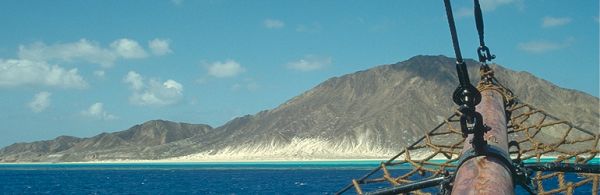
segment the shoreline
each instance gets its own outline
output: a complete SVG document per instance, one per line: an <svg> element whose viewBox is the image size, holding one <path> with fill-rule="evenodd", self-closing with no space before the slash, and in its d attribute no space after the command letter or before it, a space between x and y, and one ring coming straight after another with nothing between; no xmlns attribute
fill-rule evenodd
<svg viewBox="0 0 600 195"><path fill-rule="evenodd" d="M93 165L108 164L106 165L115 164L128 164L132 165L137 164L206 164L304 164L325 163L337 164L335 163L344 164L374 164L377 162L384 162L390 159L379 159L374 158L370 159L307 159L303 160L293 159L273 159L257 160L221 159L191 160L173 160L169 159L161 160L118 160L96 161L63 162L0 162L0 166L3 165L46 165L50 164L57 165ZM548 157L541 157L542 161L555 160L557 157L550 156ZM435 158L431 161L442 161L447 159ZM591 160L600 162L600 156Z"/></svg>
<svg viewBox="0 0 600 195"><path fill-rule="evenodd" d="M0 162L0 166L3 165L29 165L64 164L64 165L71 164L115 164L213 164L217 163L228 164L255 164L253 163L262 164L260 163L269 164L273 164L314 163L351 163L382 162L390 159L319 159L297 160L285 160L269 159L267 160L195 160L188 160L184 161L180 160L121 160L99 161L91 161L69 162L4 162Z"/></svg>

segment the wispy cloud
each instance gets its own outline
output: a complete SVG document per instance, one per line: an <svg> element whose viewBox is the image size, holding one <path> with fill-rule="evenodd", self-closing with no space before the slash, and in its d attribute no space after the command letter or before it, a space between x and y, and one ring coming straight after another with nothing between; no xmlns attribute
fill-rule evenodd
<svg viewBox="0 0 600 195"><path fill-rule="evenodd" d="M178 102L183 96L183 85L174 80L169 79L163 82L156 79L150 79L146 81L141 75L133 71L131 71L124 77L123 81L129 85L131 90L132 90L132 94L129 99L130 103L134 105L143 106L161 106L170 105Z"/></svg>
<svg viewBox="0 0 600 195"><path fill-rule="evenodd" d="M50 65L42 61L35 61L19 59L0 59L0 83L0 87L11 87L27 85L35 85L52 86L64 88L76 88L80 89L85 88L89 85L78 72L76 68L68 70L56 65Z"/></svg>
<svg viewBox="0 0 600 195"><path fill-rule="evenodd" d="M510 5L515 5L522 9L523 5L523 0L482 0L480 1L481 9L484 11L493 11L497 9L499 7Z"/></svg>
<svg viewBox="0 0 600 195"><path fill-rule="evenodd" d="M115 53L123 58L128 59L144 58L148 56L145 50L140 46L138 42L130 39L123 38L115 41L110 44L110 46L115 52Z"/></svg>
<svg viewBox="0 0 600 195"><path fill-rule="evenodd" d="M215 77L219 78L234 77L244 72L245 70L239 63L233 60L227 60L224 62L218 61L214 62L208 66L208 74Z"/></svg>
<svg viewBox="0 0 600 195"><path fill-rule="evenodd" d="M99 102L97 102L93 104L87 109L80 112L84 116L100 120L113 120L118 118L114 115L110 114L104 110L103 105L103 103Z"/></svg>
<svg viewBox="0 0 600 195"><path fill-rule="evenodd" d="M301 59L287 64L287 67L291 69L305 72L310 71L318 70L332 63L332 58L330 57L323 57L312 55L306 55L305 57Z"/></svg>
<svg viewBox="0 0 600 195"><path fill-rule="evenodd" d="M516 6L520 10L524 9L524 4L523 0L481 0L480 3L481 8L483 12L492 12L496 10L496 9L500 7L512 5ZM454 17L458 19L470 17L474 17L474 13L473 6L468 6L470 7L458 7L458 8L454 10Z"/></svg>
<svg viewBox="0 0 600 195"><path fill-rule="evenodd" d="M267 28L272 29L277 29L282 28L286 25L285 24L283 21L275 19L266 19L263 21L263 25Z"/></svg>
<svg viewBox="0 0 600 195"><path fill-rule="evenodd" d="M519 43L517 47L521 50L527 52L531 53L538 54L544 53L557 50L568 47L574 42L574 38L568 38L561 42L542 40L538 40L521 43Z"/></svg>
<svg viewBox="0 0 600 195"><path fill-rule="evenodd" d="M242 90L242 89L250 91L255 91L259 89L260 87L260 86L255 80L251 78L246 78L248 79L244 79L244 81L239 83L236 83L231 86L231 90L236 91Z"/></svg>
<svg viewBox="0 0 600 195"><path fill-rule="evenodd" d="M114 65L115 61L122 59L141 59L149 56L144 48L136 40L125 38L121 38L110 43L108 47L102 47L99 43L85 39L81 39L75 42L61 43L53 44L49 45L43 42L37 42L27 45L20 45L18 53L19 58L35 61L56 62L83 62L87 63L98 64L104 67L110 67ZM150 42L149 46L155 55L163 55L170 52L168 41L163 39L155 39Z"/></svg>
<svg viewBox="0 0 600 195"><path fill-rule="evenodd" d="M38 113L43 111L48 107L50 106L51 98L50 100L51 93L44 91L37 93L34 97L28 104L28 106L33 112Z"/></svg>
<svg viewBox="0 0 600 195"><path fill-rule="evenodd" d="M166 39L159 39L157 38L150 41L149 40L148 46L151 50L153 54L158 55L158 56L167 54L172 53L172 51L170 47L170 40Z"/></svg>
<svg viewBox="0 0 600 195"><path fill-rule="evenodd" d="M143 79L143 77L139 74L138 73L133 71L129 71L127 75L124 77L123 81L128 84L129 84L131 89L138 91L138 90L142 90L144 86Z"/></svg>
<svg viewBox="0 0 600 195"><path fill-rule="evenodd" d="M41 61L58 60L70 62L75 61L80 61L98 64L106 67L111 66L118 57L114 52L107 48L100 47L98 43L84 39L80 39L79 41L70 43L64 43L49 45L42 42L38 42L28 45L19 45L18 58L36 61Z"/></svg>
<svg viewBox="0 0 600 195"><path fill-rule="evenodd" d="M475 14L474 13L472 8L461 7L454 11L455 14L454 14L456 18L460 18L471 17Z"/></svg>
<svg viewBox="0 0 600 195"><path fill-rule="evenodd" d="M571 18L567 17L553 17L547 16L542 19L542 27L546 28L562 26L569 24L572 20Z"/></svg>
<svg viewBox="0 0 600 195"><path fill-rule="evenodd" d="M103 70L97 70L93 72L93 75L100 78L104 78L105 74L105 71Z"/></svg>

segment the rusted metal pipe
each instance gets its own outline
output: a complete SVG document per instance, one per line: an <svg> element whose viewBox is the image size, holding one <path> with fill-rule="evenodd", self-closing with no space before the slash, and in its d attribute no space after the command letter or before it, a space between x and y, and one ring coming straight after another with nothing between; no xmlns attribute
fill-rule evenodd
<svg viewBox="0 0 600 195"><path fill-rule="evenodd" d="M503 159L493 156L480 156L468 159L461 165L457 171L453 184L452 195L481 194L514 194L514 190L511 173L510 169L503 163ZM508 150L507 121L505 111L503 96L496 90L485 89L481 91L482 98L481 103L477 105L476 110L482 114L485 123L491 129L485 133L484 138L488 144L494 146L508 157ZM469 134L464 144L463 150L463 154L469 151L473 148L471 141L473 138L473 134Z"/></svg>

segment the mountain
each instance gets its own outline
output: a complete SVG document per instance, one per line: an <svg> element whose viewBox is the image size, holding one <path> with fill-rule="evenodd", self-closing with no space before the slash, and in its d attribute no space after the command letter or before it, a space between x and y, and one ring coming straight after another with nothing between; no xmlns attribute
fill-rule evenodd
<svg viewBox="0 0 600 195"><path fill-rule="evenodd" d="M451 100L451 94L458 83L455 70L455 60L442 56L416 56L406 61L390 65L385 65L331 79L273 109L235 119L205 136L186 140L181 155L201 151L196 154L185 156L180 159L204 159L208 158L227 159L291 159L334 158L387 158L413 142L453 113L456 107ZM561 88L526 72L516 72L497 65L493 65L496 76L502 83L509 87L525 102L531 103L561 118L590 130L598 130L599 106L599 99L584 93L573 90ZM478 81L478 63L468 59L467 64L473 84Z"/></svg>
<svg viewBox="0 0 600 195"><path fill-rule="evenodd" d="M119 143L116 138L104 144L119 148L120 153L101 152L102 156L95 159L124 158L133 159L162 159L167 158L185 160L223 160L298 159L387 158L413 142L453 113L456 107L451 100L451 95L458 83L456 76L454 59L441 56L418 56L395 64L378 66L370 69L332 78L282 104L275 109L262 111L254 115L248 115L234 119L220 127L179 140L151 146L147 146L144 150L135 150L134 144ZM599 98L578 91L561 88L526 72L518 72L507 69L499 65L492 65L496 76L504 85L512 89L521 100L534 105L552 114L589 130L599 130ZM21 161L48 160L51 155L63 155L60 160L78 161L94 159L84 155L95 152L94 148L75 150L49 151L50 143L55 148L77 148L81 145L77 138L70 138L76 140L59 144L56 139L52 141L42 141L34 146L21 143L20 147L10 146L0 151L0 156L4 161L16 151L23 153L39 148L45 149L41 156L28 158L14 157L10 159ZM473 84L479 80L477 62L468 59L467 64ZM128 146L121 149L120 145Z"/></svg>
<svg viewBox="0 0 600 195"><path fill-rule="evenodd" d="M178 123L161 120L153 120L132 127L126 130L112 133L102 133L93 137L87 138L80 138L68 136L60 136L52 140L32 142L33 143L17 143L0 149L0 161L4 162L25 161L43 161L47 162L66 161L114 160L115 159L153 159L154 154L150 148L171 143L187 138L195 136L200 136L214 129L207 125L198 125L183 123Z"/></svg>

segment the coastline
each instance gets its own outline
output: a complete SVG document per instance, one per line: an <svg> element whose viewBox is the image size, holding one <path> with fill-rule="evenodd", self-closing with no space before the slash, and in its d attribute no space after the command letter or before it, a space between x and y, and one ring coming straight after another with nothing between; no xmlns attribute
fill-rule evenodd
<svg viewBox="0 0 600 195"><path fill-rule="evenodd" d="M0 166L3 165L46 165L50 164L63 165L85 165L108 164L106 165L115 164L125 165L146 164L187 164L191 165L196 164L321 164L376 164L386 161L390 159L366 158L361 158L353 159L350 158L346 159L263 159L259 160L255 159L249 159L245 160L241 159L225 159L183 160L166 159L154 160L117 160L95 161L62 162L0 162ZM541 157L541 162L549 162L558 159L554 156L548 156L544 157ZM445 158L434 158L430 161L445 161ZM596 157L592 161L596 163L600 163L600 157ZM528 161L533 161L530 158Z"/></svg>
<svg viewBox="0 0 600 195"><path fill-rule="evenodd" d="M82 165L87 164L214 164L218 163L229 164L254 164L258 163L271 164L283 164L306 163L353 163L363 163L384 162L390 159L317 159L297 160L293 159L289 160L279 159L251 160L211 160L207 159L208 160L141 160L121 160L99 161L90 161L68 162L10 162L8 163L4 162L0 162L0 165L34 165L57 164L71 164L75 165L80 164Z"/></svg>

